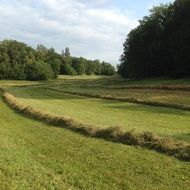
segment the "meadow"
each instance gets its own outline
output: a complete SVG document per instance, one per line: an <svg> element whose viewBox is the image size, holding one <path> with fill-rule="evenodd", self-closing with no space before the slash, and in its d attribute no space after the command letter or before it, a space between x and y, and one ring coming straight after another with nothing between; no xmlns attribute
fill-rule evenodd
<svg viewBox="0 0 190 190"><path fill-rule="evenodd" d="M26 104L40 110L60 116L62 115L73 118L78 121L83 123L97 126L101 128L118 127L124 131L133 130L137 132L142 132L147 131L155 133L162 136L168 136L175 139L190 142L190 112L174 109L142 105L125 102L113 101L76 95L67 94L63 89L67 89L67 92L72 92L74 88L78 93L79 89L78 86L80 86L80 92L83 91L83 86L87 86L88 83L97 85L107 82L113 81L115 79L109 77L96 79L97 78L88 79L81 77L80 78L58 81L57 84L50 84L44 87L32 86L21 88L13 88L9 90L17 99ZM97 93L101 93L100 89L95 87L94 90ZM116 93L122 94L122 90ZM177 99L182 100L181 95ZM112 89L113 92L118 91ZM70 87L72 90L68 91ZM56 89L56 91L50 89Z"/></svg>
<svg viewBox="0 0 190 190"><path fill-rule="evenodd" d="M138 189L164 189L187 190L190 185L190 167L189 162L182 161L170 156L137 146L129 146L125 144L111 142L102 139L92 138L70 130L53 126L35 120L14 110L0 99L0 130L1 150L0 159L0 185L1 189L129 189L133 190ZM0 81L0 87L15 96L17 100L24 104L45 112L59 116L67 116L88 125L101 128L108 128L111 126L118 126L122 131L135 130L138 134L145 131L152 132L163 137L167 137L177 140L181 140L187 143L190 143L190 112L177 109L149 106L116 101L69 94L63 91L73 92L98 93L109 93L113 96L117 96L117 93L125 97L128 89L122 89L119 87L138 86L149 86L154 84L157 88L163 85L188 88L190 84L189 80L173 80L157 79L157 81L139 81L135 82L111 77L101 77L91 76L71 77L61 76L58 80L46 82L6 81ZM183 98L176 93L176 97L179 101ZM129 88L130 96L136 95ZM167 96L164 90L162 96ZM175 90L171 90L175 95ZM184 93L188 93L187 89ZM140 94L141 89L138 89Z"/></svg>

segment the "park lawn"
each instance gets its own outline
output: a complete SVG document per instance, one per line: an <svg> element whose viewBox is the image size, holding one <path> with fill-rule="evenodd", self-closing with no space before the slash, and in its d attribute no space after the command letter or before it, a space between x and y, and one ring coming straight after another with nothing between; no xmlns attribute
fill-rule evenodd
<svg viewBox="0 0 190 190"><path fill-rule="evenodd" d="M40 87L26 87L24 88L14 88L9 91L17 97L18 101L19 100L26 104L31 106L37 109L60 116L67 116L72 118L85 124L89 124L100 127L104 128L112 126L116 126L120 127L124 131L128 131L133 129L137 132L141 132L148 131L163 136L168 136L179 140L183 140L190 143L190 112L178 110L159 107L146 106L142 105L112 101L90 98L74 95L66 94L61 92L53 91Z"/></svg>
<svg viewBox="0 0 190 190"><path fill-rule="evenodd" d="M148 150L142 148L124 145L86 137L62 128L58 128L50 126L32 119L26 118L12 110L0 99L0 142L0 189L60 189L105 189L103 190L115 189L122 190L120 189L137 190L141 189L148 190L166 190L188 190L190 185L190 167L189 163L181 161L171 157Z"/></svg>

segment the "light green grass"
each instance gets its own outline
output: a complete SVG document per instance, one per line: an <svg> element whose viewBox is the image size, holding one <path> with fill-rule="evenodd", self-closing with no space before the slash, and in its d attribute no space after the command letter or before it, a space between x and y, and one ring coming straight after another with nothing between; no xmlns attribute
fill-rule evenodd
<svg viewBox="0 0 190 190"><path fill-rule="evenodd" d="M98 76L94 75L90 76L85 75L79 76L72 76L60 75L58 79L65 80L64 82L69 83L67 82L79 81L88 82L89 84L93 84L96 86L101 86L110 85L106 87L117 87L136 86L179 86L190 86L190 78L179 79L165 78L161 78L143 79L136 80L132 79L127 79L123 78L118 75L110 76Z"/></svg>
<svg viewBox="0 0 190 190"><path fill-rule="evenodd" d="M87 190L96 189L104 190L117 189L140 190L138 189L150 190L188 190L190 184L189 180L190 176L190 167L189 163L183 162L167 156L152 151L104 141L85 137L76 133L61 128L57 128L29 119L17 114L9 108L0 99L0 142L0 189L4 190L11 189L56 189L60 190L65 189L83 189Z"/></svg>
<svg viewBox="0 0 190 190"><path fill-rule="evenodd" d="M118 102L116 101L110 101L84 97L80 96L66 94L49 90L43 88L35 87L30 87L26 88L18 88L10 90L18 99L26 104L43 111L55 114L59 116L68 116L80 121L86 124L90 124L99 126L103 128L113 126L118 126L125 131L130 131L128 130L134 129L138 132L142 132L147 131L155 133L162 136L168 136L173 138L182 140L190 142L190 112L188 112L177 110L158 107L154 107L135 104Z"/></svg>
<svg viewBox="0 0 190 190"><path fill-rule="evenodd" d="M129 80L120 78L117 76L112 77L102 78L97 79L89 78L90 79L80 77L82 78L68 79L63 81L57 84L58 86L53 85L51 88L61 91L67 91L79 93L83 93L97 95L103 95L103 96L107 95L115 97L129 98L133 98L141 100L148 101L159 102L169 104L190 105L190 91L177 90L173 91L172 90L150 89L125 89L125 87L136 86L144 87L148 86L159 87L188 87L190 88L190 79L163 79L139 80L133 81L135 80Z"/></svg>
<svg viewBox="0 0 190 190"><path fill-rule="evenodd" d="M52 86L51 89L53 89L64 92L65 91L77 93L83 93L95 95L99 95L106 96L108 95L113 97L132 98L133 98L141 100L157 102L175 104L190 105L190 91L174 91L164 90L144 89L110 89L94 87L78 86L67 86L63 85L56 86Z"/></svg>

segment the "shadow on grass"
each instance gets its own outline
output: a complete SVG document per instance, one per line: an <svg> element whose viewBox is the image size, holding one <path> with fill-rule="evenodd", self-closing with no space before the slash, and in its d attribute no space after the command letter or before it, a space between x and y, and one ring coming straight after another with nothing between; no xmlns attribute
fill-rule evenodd
<svg viewBox="0 0 190 190"><path fill-rule="evenodd" d="M144 105L129 103L126 105L126 102L124 106L123 102L122 105L110 105L108 106L114 109L128 110L131 111L149 113L154 114L158 114L175 115L180 115L184 116L188 115L189 117L189 114L190 116L189 111L187 111L179 110L170 108L156 107L145 105Z"/></svg>
<svg viewBox="0 0 190 190"><path fill-rule="evenodd" d="M122 102L115 100L110 100L102 98L96 97L91 97L87 95L80 95L69 93L56 89L51 89L35 87L27 87L29 88L19 89L19 93L15 93L13 92L17 98L39 100L46 100L50 99L55 100L61 100L68 101L66 100L75 101L81 101L81 105L83 100L84 101L97 101L97 103L102 102L104 107L107 107L113 109L125 110L137 112L141 112L155 114L177 115L187 116L189 115L189 111L188 111L177 109L166 107L159 106L155 106L130 102Z"/></svg>

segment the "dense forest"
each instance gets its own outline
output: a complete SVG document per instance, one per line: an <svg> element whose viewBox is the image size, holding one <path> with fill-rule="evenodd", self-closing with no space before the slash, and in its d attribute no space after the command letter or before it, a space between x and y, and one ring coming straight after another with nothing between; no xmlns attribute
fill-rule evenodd
<svg viewBox="0 0 190 190"><path fill-rule="evenodd" d="M150 15L143 18L140 22L139 26L131 31L128 35L126 40L124 44L124 51L121 57L121 63L118 67L118 71L121 76L128 78L143 78L164 76L171 77L183 77L190 76L190 0L177 0L173 3L167 4L154 7L150 10Z"/></svg>
<svg viewBox="0 0 190 190"><path fill-rule="evenodd" d="M44 80L57 78L58 74L75 75L80 75L85 74L92 75L90 74L105 75L112 75L115 73L115 69L110 63L101 62L98 60L93 61L82 58L73 57L70 55L69 48L66 48L64 52L60 55L52 48L49 49L42 45L38 45L36 49L33 48L21 42L18 42L14 40L5 40L0 43L0 79L4 79L27 80Z"/></svg>

